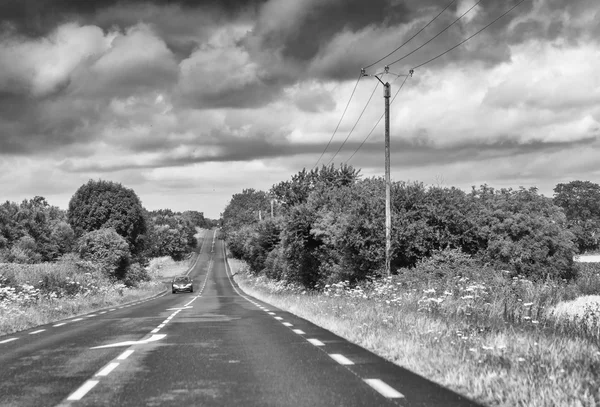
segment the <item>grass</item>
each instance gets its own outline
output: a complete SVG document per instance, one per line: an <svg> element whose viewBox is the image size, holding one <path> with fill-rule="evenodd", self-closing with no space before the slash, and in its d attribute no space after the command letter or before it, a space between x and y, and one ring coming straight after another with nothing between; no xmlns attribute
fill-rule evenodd
<svg viewBox="0 0 600 407"><path fill-rule="evenodd" d="M458 270L425 274L415 270L387 279L375 280L358 287L350 287L346 282L324 287L323 292L307 292L302 289L250 275L242 261L229 260L239 286L249 294L302 317L374 352L391 361L486 405L493 406L600 406L600 364L598 316L595 299L580 299L600 286L600 278L594 267L585 266L579 280L571 284L549 281L536 283L489 270Z"/></svg>
<svg viewBox="0 0 600 407"><path fill-rule="evenodd" d="M127 287L120 283L112 282L88 264L70 259L56 263L45 263L32 265L10 264L0 264L0 336L9 334L33 327L106 308L151 297L165 290L165 282L169 281L171 276L182 274L188 269L195 255L186 260L177 263L169 258L152 259L147 269L151 281L139 283L136 287Z"/></svg>

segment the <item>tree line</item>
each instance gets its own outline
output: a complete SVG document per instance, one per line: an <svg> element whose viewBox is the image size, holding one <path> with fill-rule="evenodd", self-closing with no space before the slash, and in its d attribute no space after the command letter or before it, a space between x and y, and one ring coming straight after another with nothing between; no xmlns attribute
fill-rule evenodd
<svg viewBox="0 0 600 407"><path fill-rule="evenodd" d="M74 254L82 260L91 262L115 279L123 279L134 274L143 275L143 268L151 257L170 256L175 260L181 260L196 247L196 227L212 228L217 222L205 218L202 212L195 211L175 212L168 209L149 211L144 208L139 198L133 190L111 181L91 180L75 192L66 211L51 205L42 197L37 197L17 203L7 201L0 205L0 263L32 263L57 261L67 255Z"/></svg>
<svg viewBox="0 0 600 407"><path fill-rule="evenodd" d="M392 187L392 272L414 267L420 262L444 251L457 250L484 264L534 279L551 278L569 279L575 277L574 255L599 248L600 214L600 186L588 181L575 181L555 186L553 199L541 195L536 188L498 189L483 185L468 192L453 187L427 186L418 182L393 182ZM385 184L382 178L362 178L358 170L346 165L338 167L326 166L308 171L302 170L287 181L274 185L269 192L248 189L234 195L222 215L223 228L231 254L246 261L252 272L264 274L271 278L297 283L312 288L343 280L354 282L382 275L385 262ZM270 208L274 204L274 216L270 217ZM260 221L258 211L267 215Z"/></svg>

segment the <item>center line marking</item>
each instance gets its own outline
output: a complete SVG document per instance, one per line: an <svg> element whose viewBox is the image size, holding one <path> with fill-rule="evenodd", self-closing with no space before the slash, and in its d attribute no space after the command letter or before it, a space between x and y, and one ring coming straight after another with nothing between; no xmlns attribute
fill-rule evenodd
<svg viewBox="0 0 600 407"><path fill-rule="evenodd" d="M79 400L85 396L91 389L99 383L99 381L97 380L88 380L80 387L66 399L70 401L75 401Z"/></svg>
<svg viewBox="0 0 600 407"><path fill-rule="evenodd" d="M110 363L97 373L96 376L106 376L111 372L117 367L119 366L119 363L113 362L114 363Z"/></svg>
<svg viewBox="0 0 600 407"><path fill-rule="evenodd" d="M14 341L18 339L19 338L10 338L2 341L0 341L0 344L2 344Z"/></svg>
<svg viewBox="0 0 600 407"><path fill-rule="evenodd" d="M350 360L344 356L340 354L329 354L329 356L337 362L342 365L354 365L354 362Z"/></svg>
<svg viewBox="0 0 600 407"><path fill-rule="evenodd" d="M45 329L40 329L42 330L38 330L33 332L28 333L31 335L37 334L45 331Z"/></svg>
<svg viewBox="0 0 600 407"><path fill-rule="evenodd" d="M306 340L315 346L324 346L325 344L317 339L310 338Z"/></svg>
<svg viewBox="0 0 600 407"><path fill-rule="evenodd" d="M385 397L390 398L404 398L404 395L393 388L386 383L379 379L364 379L365 382L378 392Z"/></svg>
<svg viewBox="0 0 600 407"><path fill-rule="evenodd" d="M117 356L117 360L124 360L128 358L133 352L134 354L134 350L125 350L118 358Z"/></svg>

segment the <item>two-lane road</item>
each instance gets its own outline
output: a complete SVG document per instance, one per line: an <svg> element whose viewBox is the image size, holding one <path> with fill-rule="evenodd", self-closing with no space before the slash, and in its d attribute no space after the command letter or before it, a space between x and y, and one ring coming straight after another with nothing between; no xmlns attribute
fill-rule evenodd
<svg viewBox="0 0 600 407"><path fill-rule="evenodd" d="M191 294L166 295L121 309L105 310L79 320L71 319L65 325L52 324L0 338L0 405L15 406L73 405L108 406L377 406L393 405L412 406L466 406L475 404L411 373L298 317L274 308L242 293L232 280L225 260L223 243L213 233L205 238L198 260L190 272L196 290Z"/></svg>

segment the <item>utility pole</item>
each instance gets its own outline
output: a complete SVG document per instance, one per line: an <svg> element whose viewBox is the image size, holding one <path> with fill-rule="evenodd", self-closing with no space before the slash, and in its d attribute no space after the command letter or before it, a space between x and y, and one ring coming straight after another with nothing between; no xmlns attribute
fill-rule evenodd
<svg viewBox="0 0 600 407"><path fill-rule="evenodd" d="M384 85L385 113L385 191L386 195L385 210L386 246L385 253L385 271L387 276L391 276L391 187L390 164L390 122L389 112L390 100L391 86L388 81ZM386 66L386 72L388 70Z"/></svg>
<svg viewBox="0 0 600 407"><path fill-rule="evenodd" d="M391 165L390 154L390 116L389 112L391 91L391 86L389 82L383 82L379 77L379 75L390 74L388 65L386 66L383 73L372 75L366 74L365 69L361 69L362 76L374 76L383 85L385 106L385 230L386 234L385 257L385 272L387 276L391 276L391 233L392 229L391 224L391 182L390 169ZM409 75L402 75L392 74L398 77L401 76L412 76L414 70L410 70Z"/></svg>

